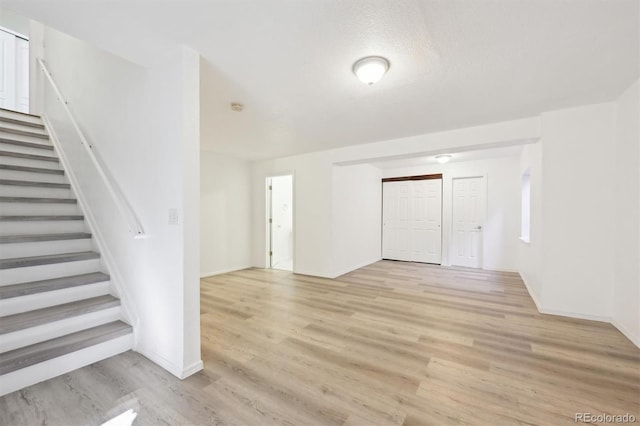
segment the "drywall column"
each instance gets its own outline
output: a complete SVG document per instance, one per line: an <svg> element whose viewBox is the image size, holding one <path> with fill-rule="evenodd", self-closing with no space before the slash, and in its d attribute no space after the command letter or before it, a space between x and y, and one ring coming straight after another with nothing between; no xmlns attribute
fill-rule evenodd
<svg viewBox="0 0 640 426"><path fill-rule="evenodd" d="M640 154L640 84L637 80L633 85L628 88L616 102L615 172L614 236L615 258L615 280L613 290L613 324L638 346L640 346Z"/></svg>
<svg viewBox="0 0 640 426"><path fill-rule="evenodd" d="M181 139L182 147L183 207L183 290L182 317L184 321L183 328L183 349L181 366L182 370L180 377L184 378L203 368L200 346L200 226L200 57L198 53L190 48L182 47L181 52L182 76L182 134Z"/></svg>
<svg viewBox="0 0 640 426"><path fill-rule="evenodd" d="M550 112L542 115L542 165L544 201L542 215L544 248L542 252L542 306L544 312L582 318L609 321L612 314L612 302L614 226L614 157L610 150L615 129L615 108L612 102Z"/></svg>

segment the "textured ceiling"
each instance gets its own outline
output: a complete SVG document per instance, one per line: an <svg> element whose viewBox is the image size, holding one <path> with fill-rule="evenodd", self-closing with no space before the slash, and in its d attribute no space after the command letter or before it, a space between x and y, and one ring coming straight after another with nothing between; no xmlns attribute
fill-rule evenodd
<svg viewBox="0 0 640 426"><path fill-rule="evenodd" d="M183 43L201 52L202 128L203 148L252 159L287 155L536 115L547 110L615 99L639 74L639 2L635 0L412 0L403 1L273 0L194 1L190 0L67 1L63 0L0 0L2 5L140 63L150 63L172 43ZM391 61L391 71L375 86L364 86L351 73L352 62L365 55L383 55ZM245 111L239 114L228 109L230 101L245 103Z"/></svg>

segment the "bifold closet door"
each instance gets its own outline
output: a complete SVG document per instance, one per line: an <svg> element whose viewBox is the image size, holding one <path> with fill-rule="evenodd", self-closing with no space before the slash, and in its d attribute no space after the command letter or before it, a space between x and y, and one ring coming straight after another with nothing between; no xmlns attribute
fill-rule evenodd
<svg viewBox="0 0 640 426"><path fill-rule="evenodd" d="M426 180L412 180L383 182L383 245L382 256L386 259L432 263L441 263L441 246L442 236L441 232L442 212L442 179L428 179Z"/></svg>

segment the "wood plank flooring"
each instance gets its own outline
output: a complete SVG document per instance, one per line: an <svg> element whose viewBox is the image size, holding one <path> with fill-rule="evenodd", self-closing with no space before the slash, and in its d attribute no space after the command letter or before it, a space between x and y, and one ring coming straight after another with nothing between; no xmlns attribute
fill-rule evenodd
<svg viewBox="0 0 640 426"><path fill-rule="evenodd" d="M139 413L134 424L271 425L503 425L532 424L541 425L574 424L574 413L611 414L633 414L640 423L640 351L610 324L538 314L518 274L441 268L429 265L382 261L333 280L269 270L251 269L204 279L201 284L202 355L206 369L182 382L136 353L130 352L0 398L0 425L75 425L98 424L132 407Z"/></svg>

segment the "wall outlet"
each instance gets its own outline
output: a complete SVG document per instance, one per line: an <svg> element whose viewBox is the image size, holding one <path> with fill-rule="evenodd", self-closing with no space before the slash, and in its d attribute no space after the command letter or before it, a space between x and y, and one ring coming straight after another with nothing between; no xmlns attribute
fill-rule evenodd
<svg viewBox="0 0 640 426"><path fill-rule="evenodd" d="M171 225L178 225L179 223L179 216L178 209L174 208L170 208L168 211L168 224Z"/></svg>

